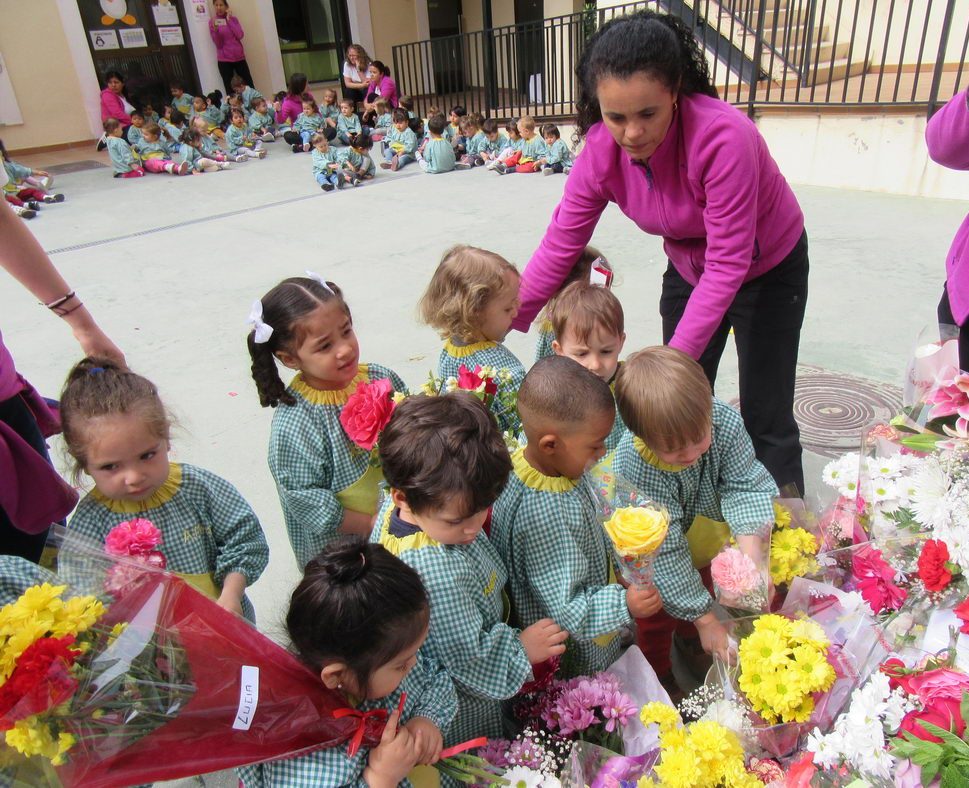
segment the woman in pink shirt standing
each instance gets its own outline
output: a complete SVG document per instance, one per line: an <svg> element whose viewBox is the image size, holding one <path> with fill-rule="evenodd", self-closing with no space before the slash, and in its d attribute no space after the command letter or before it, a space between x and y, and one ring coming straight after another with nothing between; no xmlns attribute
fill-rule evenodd
<svg viewBox="0 0 969 788"><path fill-rule="evenodd" d="M565 192L540 245L522 275L522 305L514 326L523 332L567 276L591 237L604 208L612 201L645 232L662 236L669 263L663 279L660 307L665 342L699 360L712 384L732 327L739 356L741 410L758 458L770 470L780 488L792 483L804 493L799 432L793 413L795 374L808 285L808 248L802 211L754 124L741 112L717 98L703 54L689 29L672 16L642 11L607 23L590 39L579 63L578 132L586 142L566 182Z"/></svg>
<svg viewBox="0 0 969 788"><path fill-rule="evenodd" d="M237 17L230 11L228 0L214 0L213 5L215 14L209 20L210 35L217 50L218 69L224 83L226 94L232 93L230 83L234 74L238 74L250 88L255 86L245 56L242 40L244 36L243 28Z"/></svg>

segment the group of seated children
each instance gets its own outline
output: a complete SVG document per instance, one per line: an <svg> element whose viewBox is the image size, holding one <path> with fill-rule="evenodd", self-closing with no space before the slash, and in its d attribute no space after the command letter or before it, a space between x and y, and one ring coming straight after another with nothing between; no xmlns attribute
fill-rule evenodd
<svg viewBox="0 0 969 788"><path fill-rule="evenodd" d="M449 121L435 106L430 108L429 116L423 124L424 136L420 140L414 128L413 114L400 109L379 116L373 139L383 139L385 161L379 166L395 171L416 160L425 173L434 174L483 166L502 174L514 172L541 172L546 175L570 172L573 155L555 124L544 124L537 134L535 120L528 115L505 125L506 134L502 134L497 120L484 118L480 113L467 113L462 106L452 108Z"/></svg>
<svg viewBox="0 0 969 788"><path fill-rule="evenodd" d="M0 141L0 155L5 173L3 192L4 198L18 216L25 219L31 219L36 216L42 205L63 202L65 198L63 194L49 192L55 178L46 170L34 169L18 163L11 159L1 139Z"/></svg>
<svg viewBox="0 0 969 788"><path fill-rule="evenodd" d="M378 746L350 757L340 748L245 768L241 777L245 786L401 782L415 765L434 763L443 747L475 737L507 734L504 705L554 657L564 678L605 670L639 634L664 685L676 689L670 665L671 639L685 630L697 651L727 655L727 631L712 613L713 598L690 545L733 536L743 551L762 551L756 534L773 519L774 481L758 461L738 412L716 398L698 362L673 348L649 347L618 361L625 339L622 308L612 291L590 282L604 262L593 250L581 256L572 279L551 304L549 353L528 371L502 343L518 312L519 274L514 266L493 252L460 245L446 252L421 300L421 316L445 338L436 381L410 397L401 378L385 366L363 363L349 308L338 285L316 275L286 279L253 305L247 342L260 403L274 409L268 454L292 548L305 576L292 597L287 623L294 647L327 687L353 695L360 710L383 709L390 714L389 733ZM669 533L658 554L653 587L626 586L616 580L612 547L605 534L592 475L603 461L670 512ZM343 410L369 384L398 403L380 434L358 435ZM446 384L479 369L518 393L513 407L503 391L486 400ZM518 447L510 452L502 429L518 430ZM298 372L288 385L280 378L279 364ZM389 490L379 504L381 474ZM396 712L403 690L410 700Z"/></svg>
<svg viewBox="0 0 969 788"><path fill-rule="evenodd" d="M116 178L142 177L146 172L178 175L199 174L227 169L230 163L266 157L263 143L275 141L277 133L273 109L260 93L236 76L231 81L232 93L223 101L219 90L199 98L187 94L180 83L171 85L172 102L163 108L163 116L158 116L149 103L132 112L126 140L119 120L111 117L104 121L105 141Z"/></svg>

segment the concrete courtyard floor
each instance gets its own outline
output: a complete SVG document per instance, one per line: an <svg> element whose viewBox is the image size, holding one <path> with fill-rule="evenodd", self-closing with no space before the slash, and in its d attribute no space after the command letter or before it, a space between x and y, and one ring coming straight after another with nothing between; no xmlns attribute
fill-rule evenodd
<svg viewBox="0 0 969 788"><path fill-rule="evenodd" d="M232 166L231 171L198 177L149 176L136 180L113 180L110 169L94 169L57 176L56 189L68 196L64 204L47 206L28 226L107 332L124 350L131 367L156 382L177 421L172 457L208 468L233 482L258 512L271 547L270 567L250 591L262 631L280 640L287 598L298 577L265 457L272 411L260 408L249 372L245 320L251 304L280 279L314 269L341 285L352 308L363 361L379 361L397 370L412 387L418 387L435 364L440 342L432 330L417 321L415 305L444 249L465 242L497 251L523 269L539 241L564 187L564 176L499 176L482 170L429 177L413 165L398 173L379 171L376 179L356 189L323 194L312 178L309 155L293 155L284 144L271 144L267 159ZM807 223L812 268L809 299L801 347L801 363L900 386L906 361L919 330L933 322L949 243L969 207L967 203L795 186ZM617 272L615 290L627 310L627 352L661 340L658 304L661 276L666 264L660 239L643 234L614 206L608 206L591 241L607 255ZM7 276L0 278L3 336L21 371L44 394L55 397L79 351L68 330ZM718 395L736 397L736 356L729 345L721 367ZM513 333L507 343L528 366L533 359L534 337ZM808 489L816 488L822 457L807 456ZM23 159L36 168L57 163L58 154ZM61 158L107 160L92 151Z"/></svg>

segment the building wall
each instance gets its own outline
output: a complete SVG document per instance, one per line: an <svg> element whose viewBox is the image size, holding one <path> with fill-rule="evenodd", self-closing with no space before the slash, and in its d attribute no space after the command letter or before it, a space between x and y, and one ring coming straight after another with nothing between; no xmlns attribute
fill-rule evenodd
<svg viewBox="0 0 969 788"><path fill-rule="evenodd" d="M4 2L3 23L0 27L0 48L24 122L20 125L0 126L0 136L9 150L47 146L92 139L92 132L77 72L72 59L67 38L54 0L40 0L34 3Z"/></svg>
<svg viewBox="0 0 969 788"><path fill-rule="evenodd" d="M369 0L370 6L374 50L369 53L372 58L381 60L391 68L393 63L392 49L395 45L419 41L416 3L427 0L394 0L390 3L386 0Z"/></svg>

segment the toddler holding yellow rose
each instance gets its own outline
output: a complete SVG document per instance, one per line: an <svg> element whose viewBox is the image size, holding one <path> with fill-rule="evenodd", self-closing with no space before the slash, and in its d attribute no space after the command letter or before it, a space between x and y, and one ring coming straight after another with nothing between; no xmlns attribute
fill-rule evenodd
<svg viewBox="0 0 969 788"><path fill-rule="evenodd" d="M634 485L642 494L669 510L669 532L656 557L654 581L662 596L664 611L639 625L641 647L660 678L669 687L671 669L670 652L674 631L695 643L698 632L701 649L727 658L727 631L712 612L713 599L700 570L705 569L729 535L734 535L741 550L758 562L766 547L756 534L774 519L772 500L779 493L773 478L755 457L751 440L737 411L714 396L701 366L687 355L670 347L650 347L631 355L619 370L616 383L616 402L628 430L619 443L614 461L614 472ZM683 622L692 622L697 630L683 628Z"/></svg>
<svg viewBox="0 0 969 788"><path fill-rule="evenodd" d="M615 582L610 543L600 523L595 493L585 473L605 452L605 442L614 422L614 399L607 383L570 358L552 355L537 362L527 374L519 391L518 408L528 443L512 455L513 472L494 507L491 537L508 571L513 623L524 628L543 618L550 618L572 635L561 672L567 677L605 670L620 654L620 631L636 618L646 618L660 610L662 602L655 588L623 587Z"/></svg>

